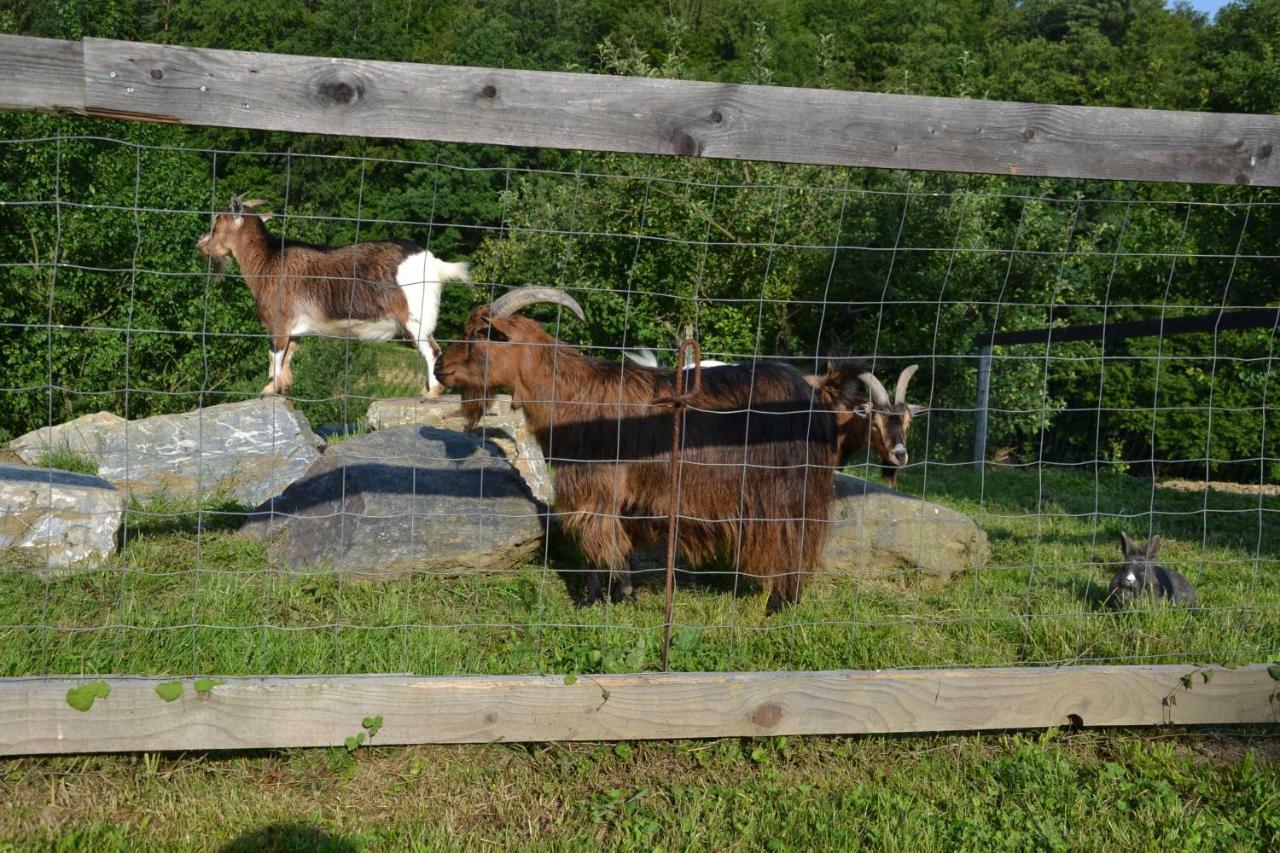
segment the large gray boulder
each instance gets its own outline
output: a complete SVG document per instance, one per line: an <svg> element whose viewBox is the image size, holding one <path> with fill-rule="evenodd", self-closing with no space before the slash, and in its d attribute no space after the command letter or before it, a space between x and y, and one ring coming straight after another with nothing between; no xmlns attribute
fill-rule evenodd
<svg viewBox="0 0 1280 853"><path fill-rule="evenodd" d="M315 436L305 418L279 397L268 397L212 406L190 412L128 421L106 412L86 416L64 424L31 432L14 440L9 446L23 461L33 465L48 451L67 450L96 462L100 476L139 498L159 494L184 497L226 497L254 507L295 481L320 456L321 440Z"/></svg>
<svg viewBox="0 0 1280 853"><path fill-rule="evenodd" d="M523 477L533 495L544 504L550 505L553 501L552 479L538 443L527 427L523 414L512 407L510 396L501 394L496 397L491 413L485 414L470 432L491 441ZM457 394L428 399L398 398L373 401L366 414L365 421L370 429L378 430L401 426L427 426L464 432L466 425L460 409L460 398Z"/></svg>
<svg viewBox="0 0 1280 853"><path fill-rule="evenodd" d="M967 568L982 566L990 556L986 534L967 515L856 477L837 474L835 486L836 494L828 543L824 553L825 571L841 573L862 573L906 570L944 579Z"/></svg>
<svg viewBox="0 0 1280 853"><path fill-rule="evenodd" d="M100 477L60 470L0 462L0 549L11 549L23 553L29 561L49 569L91 568L115 551L125 500L124 494Z"/></svg>
<svg viewBox="0 0 1280 853"><path fill-rule="evenodd" d="M273 558L294 569L319 568L365 575L391 575L406 572L449 574L507 570L540 554L545 510L532 497L520 476L495 448L473 435L424 426L383 429L336 444L298 480L277 497L263 503L242 528L243 535L269 541Z"/></svg>

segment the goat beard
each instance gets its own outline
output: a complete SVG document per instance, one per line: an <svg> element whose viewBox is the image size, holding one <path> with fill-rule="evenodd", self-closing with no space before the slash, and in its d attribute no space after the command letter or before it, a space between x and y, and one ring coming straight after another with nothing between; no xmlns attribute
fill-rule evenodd
<svg viewBox="0 0 1280 853"><path fill-rule="evenodd" d="M490 401L490 397L483 388L461 388L460 392L461 400L461 413L465 421L466 429L473 429L484 414Z"/></svg>
<svg viewBox="0 0 1280 853"><path fill-rule="evenodd" d="M213 279L216 281L221 280L224 274L227 264L225 256L210 255L209 258Z"/></svg>

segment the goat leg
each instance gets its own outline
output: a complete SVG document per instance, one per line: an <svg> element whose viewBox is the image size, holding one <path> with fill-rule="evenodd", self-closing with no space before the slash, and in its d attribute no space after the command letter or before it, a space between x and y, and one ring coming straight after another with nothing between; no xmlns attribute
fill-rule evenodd
<svg viewBox="0 0 1280 853"><path fill-rule="evenodd" d="M773 577L771 585L771 591L766 607L766 615L771 616L780 612L786 607L799 602L801 593L801 575L797 572L786 572Z"/></svg>
<svg viewBox="0 0 1280 853"><path fill-rule="evenodd" d="M601 573L596 567L591 567L587 572L585 577L586 581L585 589L582 595L575 604L578 608L591 606L603 601L603 594L601 578Z"/></svg>
<svg viewBox="0 0 1280 853"><path fill-rule="evenodd" d="M610 574L610 600L614 603L635 603L636 599L630 568L624 568L616 572Z"/></svg>

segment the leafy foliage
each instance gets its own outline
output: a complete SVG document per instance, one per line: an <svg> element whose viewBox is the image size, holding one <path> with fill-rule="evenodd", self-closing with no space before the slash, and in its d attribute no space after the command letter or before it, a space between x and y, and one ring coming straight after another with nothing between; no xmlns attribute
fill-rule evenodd
<svg viewBox="0 0 1280 853"><path fill-rule="evenodd" d="M1277 220L1270 191L785 166L175 127L0 114L0 362L0 439L101 408L136 417L249 396L264 382L267 349L247 291L235 276L217 279L191 247L213 209L244 189L271 200L288 237L327 242L395 237L416 240L444 257L473 259L478 287L448 287L438 337L454 336L466 312L501 286L537 283L577 288L590 324L565 323L561 336L606 350L645 344L668 354L686 324L694 325L709 357L787 356L806 367L841 352L873 356L883 373L930 358L914 388L932 412L915 436L914 459L960 460L971 446L975 336L1005 330L1178 315L1273 301ZM1273 113L1280 101L1275 45L1280 32L1280 0L1232 2L1213 22L1181 3L1170 10L1159 0L1036 0L1024 3L704 0L697 3L496 0L479 16L463 0L446 0L422 10L384 0L352 7L334 2L146 4L131 0L64 0L0 12L0 29L63 38L96 36L278 52L1097 105ZM1266 474L1256 460L1280 456L1265 424L1272 330L1130 340L1107 349L1086 342L996 349L990 442L1023 458L1129 466L1132 460L1170 460L1164 467L1253 480ZM390 346L307 339L298 354L298 403L315 422L352 422L368 397L413 391L415 383L381 376Z"/></svg>

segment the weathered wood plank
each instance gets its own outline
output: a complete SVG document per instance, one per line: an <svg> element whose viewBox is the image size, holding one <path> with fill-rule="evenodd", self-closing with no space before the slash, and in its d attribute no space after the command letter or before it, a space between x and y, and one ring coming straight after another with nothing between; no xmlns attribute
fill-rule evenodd
<svg viewBox="0 0 1280 853"><path fill-rule="evenodd" d="M1275 328L1280 318L1280 308L1255 308L1199 315L1092 324L990 333L978 333L974 338L975 345L980 346L1040 343L1063 343L1075 341L1115 341L1144 336L1170 336L1183 334L1261 328Z"/></svg>
<svg viewBox="0 0 1280 853"><path fill-rule="evenodd" d="M88 39L84 41L86 106L92 113L257 129L820 164L1103 179L1280 185L1280 116L1198 113L1062 106L561 73L469 68L267 54Z"/></svg>
<svg viewBox="0 0 1280 853"><path fill-rule="evenodd" d="M59 112L84 112L84 96L82 45L76 42L0 34L0 82L0 110L35 110Z"/></svg>
<svg viewBox="0 0 1280 853"><path fill-rule="evenodd" d="M382 744L619 739L655 739L756 735L913 732L1032 728L1074 723L1088 726L1276 723L1278 706L1271 698L1277 686L1262 666L1213 669L1207 684L1194 665L870 672L698 673L581 676L571 685L560 676L419 678L410 676L233 678L199 696L187 678L181 698L167 703L156 694L157 679L111 678L111 692L83 713L67 705L67 690L90 679L0 679L0 755L143 750L230 749L337 745L360 731L364 716L383 716L384 726L372 742ZM1189 689L1180 679L1191 674Z"/></svg>

